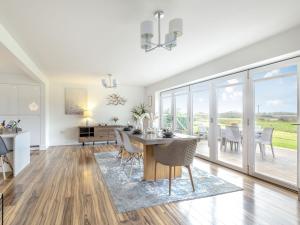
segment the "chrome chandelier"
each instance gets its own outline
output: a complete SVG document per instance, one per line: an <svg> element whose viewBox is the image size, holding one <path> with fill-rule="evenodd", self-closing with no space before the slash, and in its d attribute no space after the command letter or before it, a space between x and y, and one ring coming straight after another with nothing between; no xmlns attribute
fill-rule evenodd
<svg viewBox="0 0 300 225"><path fill-rule="evenodd" d="M110 74L108 74L108 78L105 78L101 80L103 87L108 88L116 88L117 86L117 80L111 77L113 76Z"/></svg>
<svg viewBox="0 0 300 225"><path fill-rule="evenodd" d="M169 33L166 34L164 43L161 42L161 27L160 23L162 18L164 17L164 12L161 10L157 10L159 11L155 11L154 16L158 21L158 43L153 43L151 39L153 38L153 21L148 20L141 23L141 48L146 51L144 52L149 52L157 48L163 48L167 50L171 50L176 46L177 38L181 36L183 34L182 29L183 31L183 24L182 19L178 18L172 19L169 23Z"/></svg>

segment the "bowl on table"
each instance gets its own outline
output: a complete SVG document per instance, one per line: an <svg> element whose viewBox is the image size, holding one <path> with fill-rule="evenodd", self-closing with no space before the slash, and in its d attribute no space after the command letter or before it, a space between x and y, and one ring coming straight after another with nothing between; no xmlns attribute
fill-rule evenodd
<svg viewBox="0 0 300 225"><path fill-rule="evenodd" d="M141 135L142 133L143 132L139 129L134 129L136 130L133 130L132 134L137 135Z"/></svg>
<svg viewBox="0 0 300 225"><path fill-rule="evenodd" d="M174 137L174 136L173 132L170 131L166 131L162 133L164 139L165 138L170 138Z"/></svg>
<svg viewBox="0 0 300 225"><path fill-rule="evenodd" d="M124 126L123 131L131 131L133 129L130 127L125 127Z"/></svg>

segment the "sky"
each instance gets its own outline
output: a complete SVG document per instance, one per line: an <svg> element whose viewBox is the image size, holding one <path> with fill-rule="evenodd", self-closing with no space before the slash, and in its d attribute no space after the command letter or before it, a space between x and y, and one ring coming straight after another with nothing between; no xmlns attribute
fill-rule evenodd
<svg viewBox="0 0 300 225"><path fill-rule="evenodd" d="M282 112L297 113L297 75L290 76L278 77L275 76L286 74L296 73L297 69L296 65L292 65L294 66L285 67L278 69L273 70L260 72L252 75L254 81L255 105L255 112L263 113ZM238 85L227 87L217 89L217 103L218 112L222 113L230 111L238 112L242 112L243 108L243 88L242 84L236 84ZM228 84L232 84L233 79L228 80ZM262 80L260 79L267 78L271 78L274 77L274 79Z"/></svg>
<svg viewBox="0 0 300 225"><path fill-rule="evenodd" d="M254 80L255 106L255 112L257 113L259 108L259 113L285 112L297 113L297 76L295 75L289 76L286 74L297 74L297 68L296 64L291 66L285 67L273 70L262 71L262 72L252 74L252 79ZM218 87L216 92L217 100L217 109L218 113L221 113L233 111L242 113L243 109L243 84L238 82L242 80L230 79L224 82L224 79L222 82L222 86L224 83L232 86ZM194 113L200 112L204 113L208 113L209 107L209 96L208 91L201 91L193 94L193 109ZM177 102L176 106L177 110L187 114L186 107L187 109L187 98L185 95L176 97ZM165 110L171 102L167 100L163 103ZM277 77L278 75L282 75L284 74L288 76ZM261 80L265 78L270 78L266 80Z"/></svg>

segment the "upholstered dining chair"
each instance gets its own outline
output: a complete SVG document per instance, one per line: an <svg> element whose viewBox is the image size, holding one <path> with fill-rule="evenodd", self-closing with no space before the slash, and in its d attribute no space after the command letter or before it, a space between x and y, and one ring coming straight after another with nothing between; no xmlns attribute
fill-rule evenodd
<svg viewBox="0 0 300 225"><path fill-rule="evenodd" d="M169 195L171 195L171 185L172 167L174 167L174 178L175 176L175 167L178 166L183 166L187 168L188 170L191 183L193 191L194 193L195 189L192 174L190 166L192 164L196 149L197 145L197 140L174 140L174 141L167 145L155 145L154 147L155 169L155 182L156 180L156 173L157 163L159 163L169 167Z"/></svg>
<svg viewBox="0 0 300 225"><path fill-rule="evenodd" d="M120 131L118 129L114 129L114 131L116 139L116 147L118 151L118 155L116 156L119 158L121 158L121 165L122 163L124 150L124 146Z"/></svg>
<svg viewBox="0 0 300 225"><path fill-rule="evenodd" d="M0 138L0 156L1 164L3 175L4 180L6 179L6 175L4 169L4 162L8 164L12 171L13 171L13 168L7 156L8 150L5 143L2 138L1 136Z"/></svg>
<svg viewBox="0 0 300 225"><path fill-rule="evenodd" d="M126 162L132 161L131 162L131 167L129 176L130 175L131 177L133 166L133 164L136 158L139 162L140 164L140 160L142 157L143 149L141 149L132 144L129 137L127 133L123 131L121 131L122 136L123 140L124 147L127 152L129 155L129 156Z"/></svg>

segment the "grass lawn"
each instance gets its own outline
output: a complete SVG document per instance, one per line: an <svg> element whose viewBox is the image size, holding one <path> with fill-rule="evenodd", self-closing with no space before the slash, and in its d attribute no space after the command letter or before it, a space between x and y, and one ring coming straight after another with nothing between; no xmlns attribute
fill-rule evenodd
<svg viewBox="0 0 300 225"><path fill-rule="evenodd" d="M291 124L294 122L283 121L281 120L258 119L257 119L256 121L256 125L262 127L260 128L270 127L274 128L273 139L273 145L274 147L283 148L287 148L293 150L297 150L297 130L296 132L297 127ZM226 125L237 124L241 125L241 119L239 118L219 118L217 123L221 124L221 125L223 129ZM193 126L194 131L197 131L199 122L195 122L198 120L194 120L194 128ZM208 121L204 120L203 119L201 124L208 124Z"/></svg>
<svg viewBox="0 0 300 225"><path fill-rule="evenodd" d="M279 120L266 120L258 119L255 123L263 128L266 127L270 127L274 128L273 139L273 146L276 147L289 148L287 149L296 150L297 148L297 127L291 124L294 122L283 121Z"/></svg>
<svg viewBox="0 0 300 225"><path fill-rule="evenodd" d="M276 147L287 148L293 150L297 150L297 133L296 131L297 127L291 124L294 122L291 122L279 120L256 119L256 125L260 126L262 128L270 127L274 128L273 137L273 146ZM219 123L224 126L232 124L241 124L241 119L237 118L219 118Z"/></svg>

